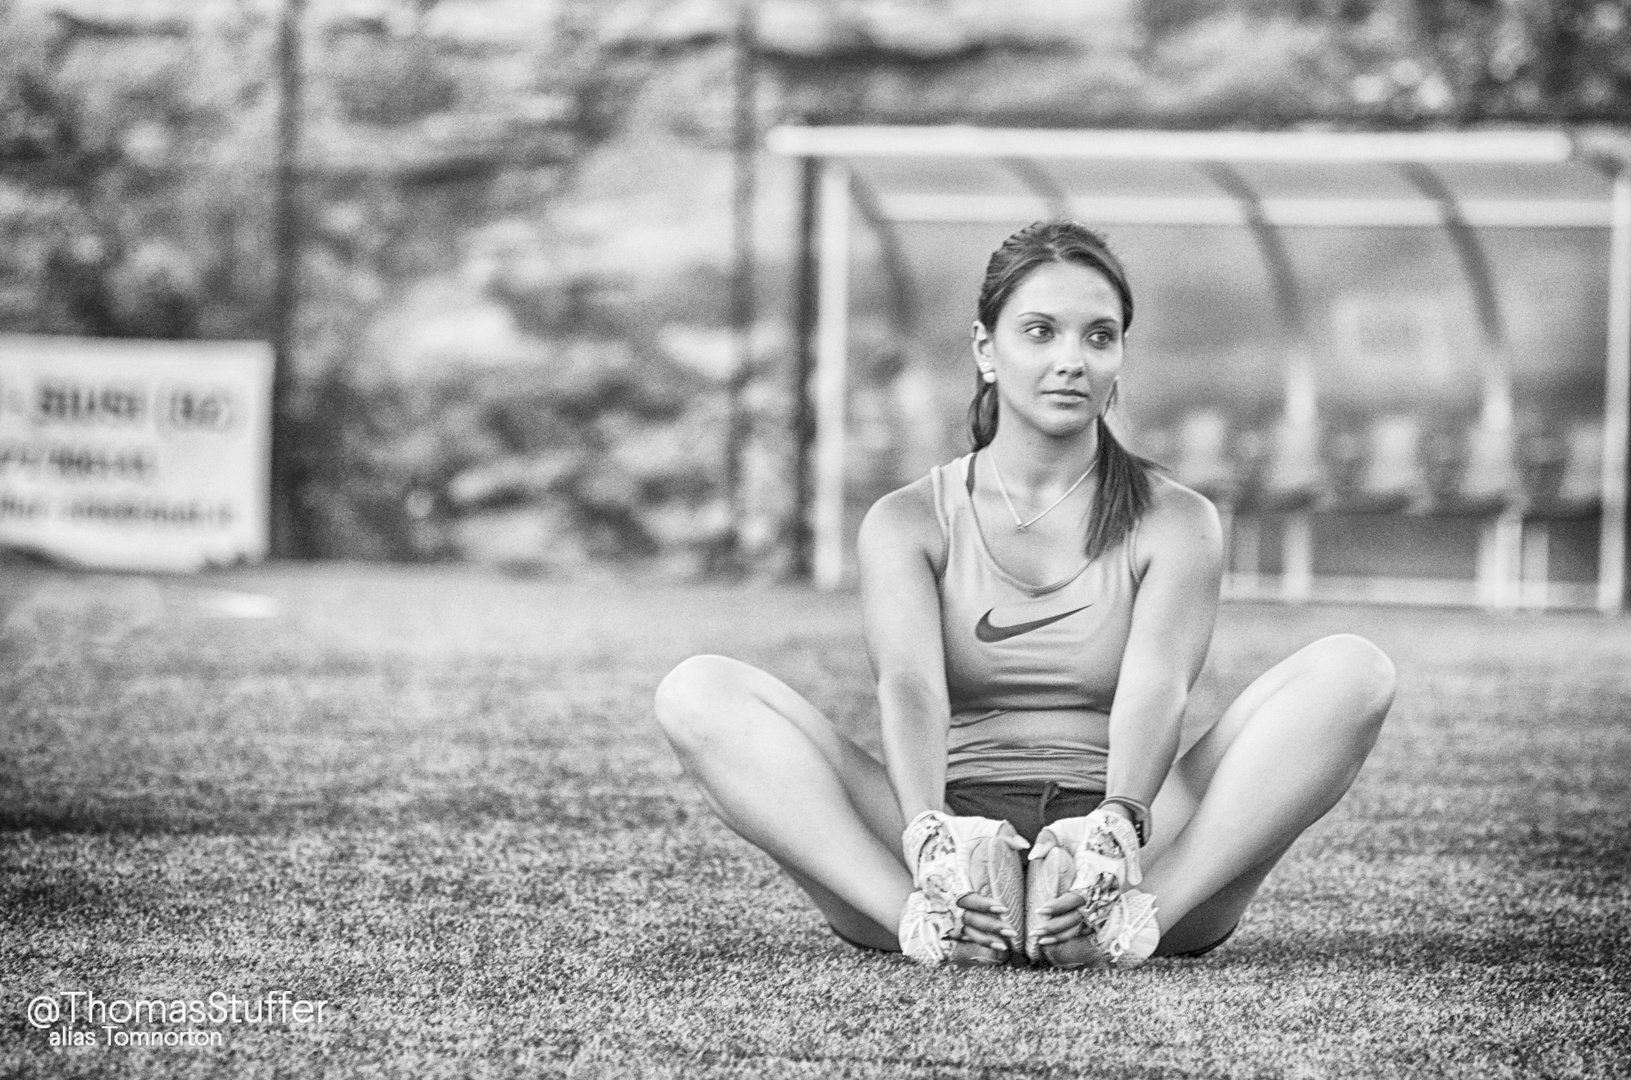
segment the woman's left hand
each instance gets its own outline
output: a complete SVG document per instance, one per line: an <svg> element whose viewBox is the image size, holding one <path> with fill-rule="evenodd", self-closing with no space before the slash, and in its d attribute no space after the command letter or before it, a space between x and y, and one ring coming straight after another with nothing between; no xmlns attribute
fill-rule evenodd
<svg viewBox="0 0 1631 1080"><path fill-rule="evenodd" d="M1051 945L1077 937L1083 932L1084 926L1081 909L1085 903L1084 897L1077 893L1066 890L1040 910L1050 918L1040 928L1039 945Z"/></svg>

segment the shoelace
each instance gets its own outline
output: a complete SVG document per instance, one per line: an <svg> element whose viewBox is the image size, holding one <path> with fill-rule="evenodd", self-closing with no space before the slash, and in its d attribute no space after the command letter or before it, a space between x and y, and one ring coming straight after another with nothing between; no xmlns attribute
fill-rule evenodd
<svg viewBox="0 0 1631 1080"><path fill-rule="evenodd" d="M1130 967L1142 963L1152 953L1159 937L1154 895L1136 890L1128 890L1119 897L1101 934L1100 942L1112 963Z"/></svg>

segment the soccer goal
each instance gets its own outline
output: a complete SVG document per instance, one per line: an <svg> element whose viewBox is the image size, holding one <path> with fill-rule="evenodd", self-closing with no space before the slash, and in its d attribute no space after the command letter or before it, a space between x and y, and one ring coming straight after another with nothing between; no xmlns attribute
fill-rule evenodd
<svg viewBox="0 0 1631 1080"><path fill-rule="evenodd" d="M880 127L779 127L768 133L769 150L804 161L807 277L815 300L799 339L809 344L808 391L814 418L807 511L815 584L832 589L847 580L857 518L872 497L967 447L955 423L973 385L965 339L984 256L1011 231L1041 217L1069 216L1103 228L1129 267L1138 304L1117 422L1132 444L1217 503L1227 528L1229 596L1620 610L1624 602L1628 410L1631 394L1631 143L1623 133L1523 129L1444 132L1169 132Z"/></svg>

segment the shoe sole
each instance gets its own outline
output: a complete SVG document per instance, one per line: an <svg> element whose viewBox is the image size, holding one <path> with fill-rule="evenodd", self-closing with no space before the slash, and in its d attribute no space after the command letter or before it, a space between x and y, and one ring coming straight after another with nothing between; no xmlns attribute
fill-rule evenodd
<svg viewBox="0 0 1631 1080"><path fill-rule="evenodd" d="M1062 848L1055 848L1044 857L1031 863L1026 888L1025 918L1027 927L1040 928L1050 917L1043 910L1067 889L1074 875L1073 860ZM1107 967L1110 959L1096 941L1096 935L1084 929L1083 934L1065 941L1044 946L1030 936L1026 938L1026 954L1033 964L1067 970Z"/></svg>
<svg viewBox="0 0 1631 1080"><path fill-rule="evenodd" d="M1021 853L997 838L983 838L974 842L969 853L970 882L976 893L994 900L1007 908L1006 925L1014 931L1016 942L1025 941L1023 917L1026 903L1026 877ZM953 945L948 958L950 963L961 966L998 966L1010 963L1019 949L999 950L971 942L958 942Z"/></svg>

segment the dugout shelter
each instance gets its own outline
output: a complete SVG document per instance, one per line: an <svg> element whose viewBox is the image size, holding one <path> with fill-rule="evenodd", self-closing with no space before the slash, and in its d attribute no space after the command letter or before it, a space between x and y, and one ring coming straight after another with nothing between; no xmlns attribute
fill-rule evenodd
<svg viewBox="0 0 1631 1080"><path fill-rule="evenodd" d="M1621 611L1626 593L1627 459L1631 401L1631 143L1623 133L1525 129L1440 132L1208 132L784 126L768 132L768 149L803 161L801 340L811 434L804 494L816 585L841 585L860 512L881 492L966 449L960 417L974 385L966 338L985 257L1010 232L1041 217L1069 216L1103 228L1127 265L1138 299L1117 423L1126 440L1217 503L1227 531L1226 596L1296 600L1323 599Z"/></svg>

